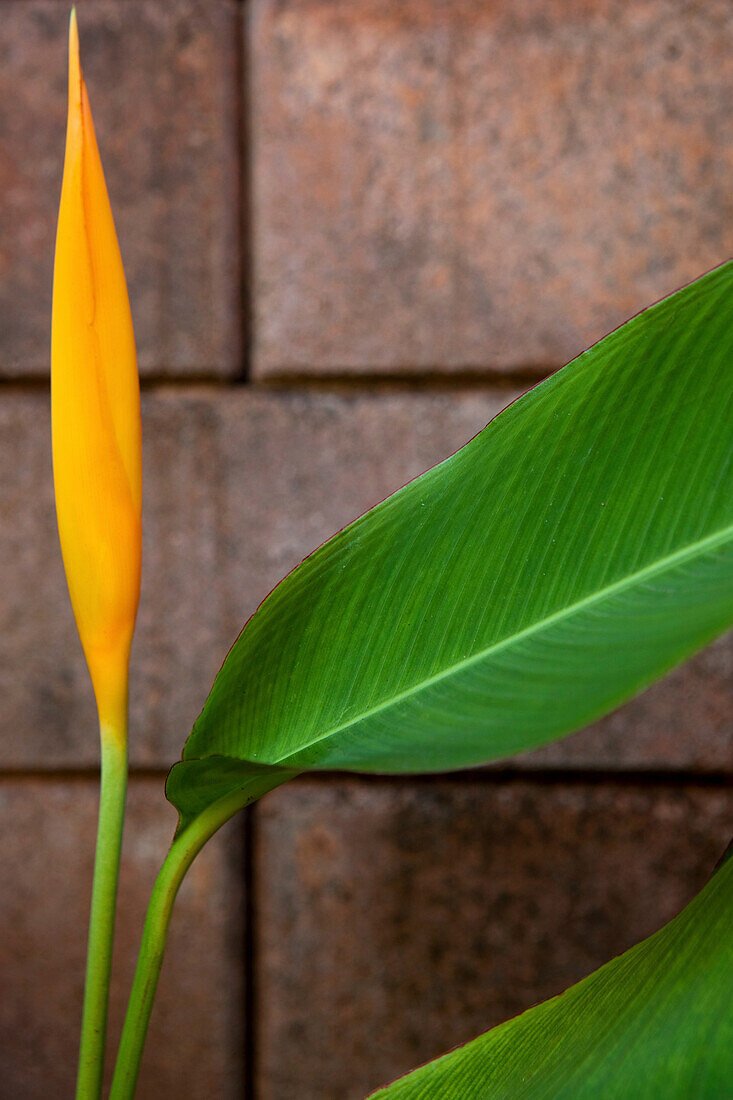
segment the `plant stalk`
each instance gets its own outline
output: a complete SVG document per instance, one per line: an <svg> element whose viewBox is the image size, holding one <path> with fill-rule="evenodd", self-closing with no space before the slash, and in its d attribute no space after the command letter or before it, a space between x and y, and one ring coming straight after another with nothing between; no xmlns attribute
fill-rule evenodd
<svg viewBox="0 0 733 1100"><path fill-rule="evenodd" d="M154 885L146 917L139 956L122 1033L109 1100L132 1100L136 1086L147 1032L165 949L167 934L174 902L184 876L201 848L227 820L256 797L250 790L240 790L214 803L176 834Z"/></svg>
<svg viewBox="0 0 733 1100"><path fill-rule="evenodd" d="M100 801L91 906L76 1095L77 1100L99 1100L102 1086L117 890L127 783L127 741L125 726L120 730L101 729L101 766Z"/></svg>

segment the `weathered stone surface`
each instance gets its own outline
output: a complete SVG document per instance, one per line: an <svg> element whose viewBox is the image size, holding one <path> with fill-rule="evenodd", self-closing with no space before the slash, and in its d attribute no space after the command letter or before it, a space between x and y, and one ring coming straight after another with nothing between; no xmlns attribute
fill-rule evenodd
<svg viewBox="0 0 733 1100"><path fill-rule="evenodd" d="M353 519L467 442L518 393L498 390L487 393L347 395L304 392L271 395L242 390L222 404L222 460L224 464L227 510L220 518L226 559L231 567L233 630L237 630L276 583L306 555Z"/></svg>
<svg viewBox="0 0 733 1100"><path fill-rule="evenodd" d="M237 65L236 4L231 0L86 0L79 13L83 62L129 286L141 367L146 373L232 375L239 370L240 311L238 266ZM48 373L53 252L64 151L68 6L49 0L2 3L3 31L0 45L0 184L2 191L0 277L0 373L7 377Z"/></svg>
<svg viewBox="0 0 733 1100"><path fill-rule="evenodd" d="M221 566L218 530L220 464L217 457L217 413L209 400L183 395L170 398L143 396L144 469L144 530L142 595L132 659L130 748L132 764L166 766L176 759L230 641L222 623L227 588ZM48 394L6 394L0 402L0 549L4 580L0 611L0 690L3 700L3 733L0 739L0 768L77 767L97 763L98 742L90 682L74 623L62 567L53 502Z"/></svg>
<svg viewBox="0 0 733 1100"><path fill-rule="evenodd" d="M87 780L5 780L0 781L0 817L3 842L0 852L0 967L3 977L3 995L0 999L0 1075L3 1096L35 1100L73 1096L75 1079L96 816L97 784ZM173 919L137 1095L142 1100L157 1100L161 1095L191 1100L242 1096L241 949L242 900L237 870L237 826L229 826L198 858L181 889ZM162 797L162 780L137 780L131 787L121 881L111 1010L109 1053L113 1059L138 949L142 921L153 883L175 826L175 814Z"/></svg>
<svg viewBox="0 0 733 1100"><path fill-rule="evenodd" d="M130 750L133 765L166 767L176 759L227 650L249 614L288 570L334 531L414 475L467 440L504 402L505 396L442 402L368 399L273 397L200 389L143 394L144 477L143 589L132 657ZM6 584L0 606L0 690L3 698L5 735L0 738L0 768L24 768L93 765L99 753L91 689L66 590L53 506L48 395L40 393L7 393L0 403L0 552Z"/></svg>
<svg viewBox="0 0 733 1100"><path fill-rule="evenodd" d="M308 781L281 788L258 805L257 904L259 1097L272 1100L358 1100L379 1085L573 983L671 918L701 887L727 843L733 823L731 792L690 788L446 781Z"/></svg>
<svg viewBox="0 0 733 1100"><path fill-rule="evenodd" d="M733 9L723 0L650 0L642 6L615 0L503 0L489 4L476 0L357 0L336 4L315 0L252 0L248 54L252 106L255 369L260 376L282 373L399 372L484 368L544 370L558 366L632 314L727 257L731 250L730 178L733 167L733 131L728 103L733 71Z"/></svg>
<svg viewBox="0 0 733 1100"><path fill-rule="evenodd" d="M408 480L462 445L515 395L511 392L364 395L278 394L204 389L148 392L143 400L145 450L143 588L132 662L131 752L133 764L165 767L176 759L226 652L242 625L273 586L299 561L333 533ZM4 564L4 593L0 605L0 676L5 734L0 739L0 769L94 765L98 753L91 691L66 592L53 511L47 394L6 394L0 405L0 559ZM733 759L733 726L730 710L733 658L732 639L719 643L607 720L563 743L522 758L521 766L636 767L729 770Z"/></svg>

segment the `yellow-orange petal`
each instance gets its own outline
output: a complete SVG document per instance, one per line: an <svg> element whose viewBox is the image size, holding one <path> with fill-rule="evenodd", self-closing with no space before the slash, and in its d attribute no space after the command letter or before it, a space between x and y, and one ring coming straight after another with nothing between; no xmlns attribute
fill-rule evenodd
<svg viewBox="0 0 733 1100"><path fill-rule="evenodd" d="M72 11L69 42L69 95L66 150L55 254L51 353L53 460L57 516L63 558L74 614L91 675L103 729L124 726L129 656L139 597L141 554L141 437L139 383L132 322L124 273L79 56L76 14Z"/></svg>

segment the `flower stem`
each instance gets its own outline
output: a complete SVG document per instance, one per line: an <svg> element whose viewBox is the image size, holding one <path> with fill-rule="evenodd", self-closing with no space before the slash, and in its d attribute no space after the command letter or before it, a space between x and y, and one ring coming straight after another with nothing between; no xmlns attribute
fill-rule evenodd
<svg viewBox="0 0 733 1100"><path fill-rule="evenodd" d="M127 767L126 729L110 731L103 728L101 742L101 772L100 803L92 894L76 1096L77 1100L97 1100L101 1096L117 889L126 793Z"/></svg>
<svg viewBox="0 0 733 1100"><path fill-rule="evenodd" d="M238 811L295 774L284 770L278 773L273 771L271 776L255 778L240 789L218 800L200 813L177 832L154 885L146 917L139 956L119 1048L109 1100L132 1100L135 1090L159 976L162 964L173 905L181 883L194 858L216 831Z"/></svg>

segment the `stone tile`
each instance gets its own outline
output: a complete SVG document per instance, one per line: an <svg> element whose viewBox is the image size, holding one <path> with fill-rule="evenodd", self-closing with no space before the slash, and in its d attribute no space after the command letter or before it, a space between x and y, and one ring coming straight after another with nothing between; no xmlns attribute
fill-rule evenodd
<svg viewBox="0 0 733 1100"><path fill-rule="evenodd" d="M225 654L242 626L271 588L308 553L363 511L466 442L516 394L510 391L354 396L201 389L150 392L143 395L145 445L143 590L132 663L131 755L134 765L166 767L176 759ZM52 497L48 397L43 393L13 393L0 399L0 558L5 564L5 583L0 603L0 683L7 734L0 738L0 768L77 767L95 764L98 752L90 687L67 596L56 531ZM520 759L521 767L666 768L730 771L733 753L730 688L733 679L733 636L705 652L607 720L562 743Z"/></svg>
<svg viewBox="0 0 733 1100"><path fill-rule="evenodd" d="M217 528L220 463L217 456L217 413L209 400L183 394L170 398L143 395L144 463L144 531L142 596L132 659L130 752L133 765L166 767L177 758L230 641L223 622L227 588L222 573ZM3 697L4 734L0 739L1 768L78 767L97 763L98 739L90 684L67 593L56 529L51 472L49 398L41 392L4 394L0 403L0 546L4 582L0 605L0 691Z"/></svg>
<svg viewBox="0 0 733 1100"><path fill-rule="evenodd" d="M515 390L461 393L352 395L300 392L269 394L243 389L222 403L222 455L226 473L227 509L221 518L224 557L231 564L233 631L237 631L274 585L301 560L334 533L407 482L460 448L519 394Z"/></svg>
<svg viewBox="0 0 733 1100"><path fill-rule="evenodd" d="M268 396L199 388L143 394L144 480L143 586L132 659L130 752L133 765L167 767L177 758L230 644L263 597L298 561L352 518L464 442L501 408L510 395L434 400ZM5 564L5 584L0 604L0 682L7 735L0 739L0 768L78 767L97 763L98 747L91 689L68 598L56 530L51 473L49 395L17 392L1 395L0 418L0 558Z"/></svg>
<svg viewBox="0 0 733 1100"><path fill-rule="evenodd" d="M3 976L3 996L0 1005L0 1074L3 1096L37 1100L72 1095L75 1079L96 815L97 783L84 780L6 780L0 781L0 815L4 840L0 854L0 970ZM155 1100L162 1095L197 1100L242 1096L241 939L242 901L237 870L237 825L230 825L198 858L183 885L174 912L167 951L137 1095L142 1100ZM131 787L121 886L110 1031L110 1055L114 1053L138 948L141 925L152 884L175 826L175 814L162 798L162 780L135 781Z"/></svg>
<svg viewBox="0 0 733 1100"><path fill-rule="evenodd" d="M257 375L480 369L545 371L563 363L635 312L726 258L731 251L729 182L733 161L733 130L727 105L733 72L733 11L723 0L650 0L642 6L617 0L503 0L489 5L478 0L356 0L334 5L315 0L252 0L248 56L253 160L254 360Z"/></svg>
<svg viewBox="0 0 733 1100"><path fill-rule="evenodd" d="M568 986L670 919L703 884L731 836L733 805L730 791L681 787L429 781L310 781L298 781L267 796L257 809L258 1097L274 1100L357 1100L379 1085Z"/></svg>
<svg viewBox="0 0 733 1100"><path fill-rule="evenodd" d="M83 63L129 284L141 369L151 375L233 375L239 370L238 218L236 4L229 0L86 0L79 12ZM0 374L14 377L48 373L53 249L63 161L66 102L66 44L69 6L52 0L7 0L2 4L3 31L0 49L0 182L2 186L0 281Z"/></svg>

